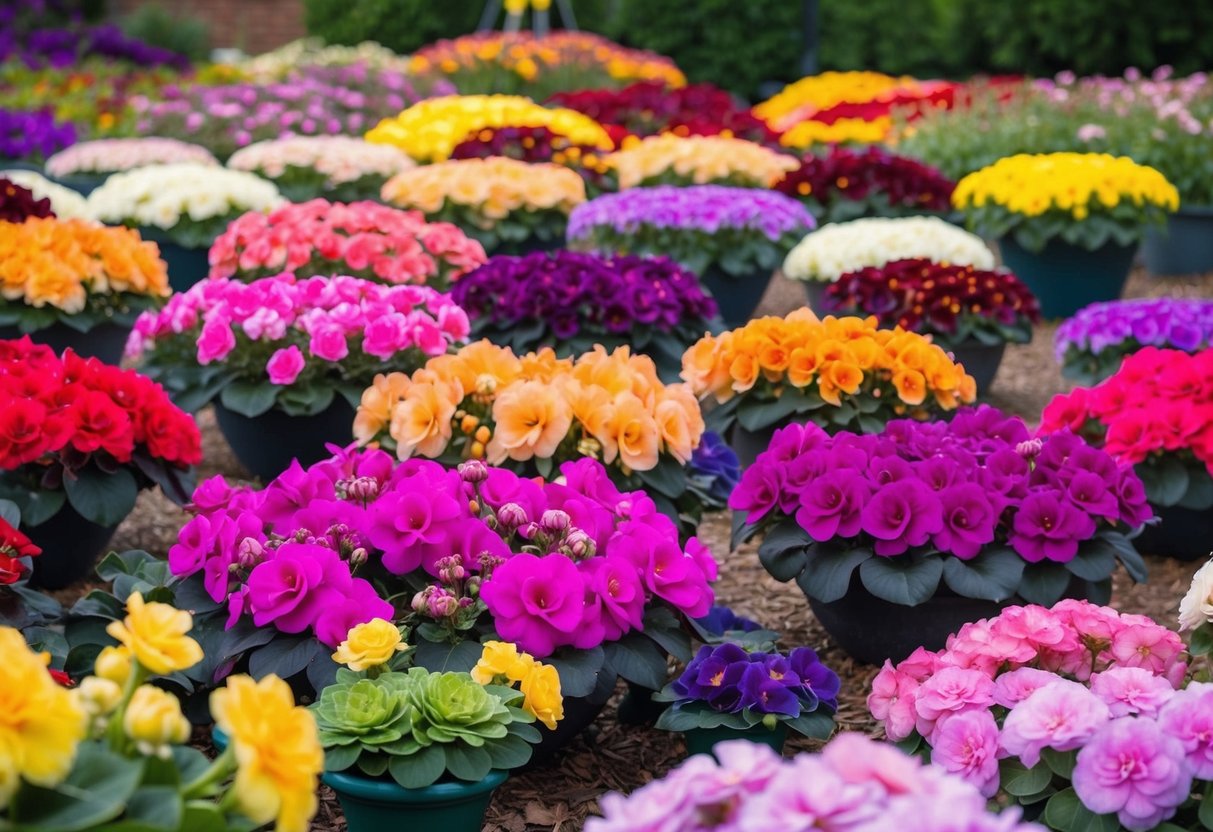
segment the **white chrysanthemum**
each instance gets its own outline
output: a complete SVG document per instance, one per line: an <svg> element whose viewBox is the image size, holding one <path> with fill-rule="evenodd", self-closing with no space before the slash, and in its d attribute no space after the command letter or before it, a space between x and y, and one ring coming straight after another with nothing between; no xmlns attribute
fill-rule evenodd
<svg viewBox="0 0 1213 832"><path fill-rule="evenodd" d="M1213 560L1200 568L1193 577L1190 588L1180 603L1179 612L1179 630L1183 631L1195 629L1205 623L1213 620Z"/></svg>
<svg viewBox="0 0 1213 832"><path fill-rule="evenodd" d="M337 185L358 180L364 176L375 175L388 179L401 171L416 166L411 158L394 146L367 142L360 138L345 136L296 136L286 138L257 142L239 150L226 163L230 169L256 173L274 179L281 177L289 167L312 168L327 178L330 185Z"/></svg>
<svg viewBox="0 0 1213 832"><path fill-rule="evenodd" d="M236 212L268 211L284 201L273 183L249 173L194 164L174 164L149 166L113 175L90 195L88 203L96 218L111 224L121 224L132 220L141 225L154 225L161 228L173 228L184 216L199 221Z"/></svg>
<svg viewBox="0 0 1213 832"><path fill-rule="evenodd" d="M95 219L85 198L75 191L54 183L37 172L25 170L0 170L0 178L8 179L15 184L30 190L37 199L50 199L51 209L57 217L65 219L77 219L90 220Z"/></svg>
<svg viewBox="0 0 1213 832"><path fill-rule="evenodd" d="M994 255L981 238L935 217L908 217L904 218L867 218L844 223L828 224L809 234L789 253L784 263L783 272L788 278L826 282L835 281L843 274L869 267L877 267L899 259L924 258L940 263L990 269L995 267Z"/></svg>

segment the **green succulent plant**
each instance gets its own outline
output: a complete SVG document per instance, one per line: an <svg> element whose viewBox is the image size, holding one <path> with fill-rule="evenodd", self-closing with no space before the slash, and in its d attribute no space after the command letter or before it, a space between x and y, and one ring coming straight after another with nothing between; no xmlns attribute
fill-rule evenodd
<svg viewBox="0 0 1213 832"><path fill-rule="evenodd" d="M410 701L418 716L413 725L413 737L422 746L461 740L474 747L482 747L487 739L498 739L506 736L513 717L506 702L521 698L513 689L497 688L492 692L474 681L468 673L430 673L421 668L411 668L408 678L415 680L408 693Z"/></svg>

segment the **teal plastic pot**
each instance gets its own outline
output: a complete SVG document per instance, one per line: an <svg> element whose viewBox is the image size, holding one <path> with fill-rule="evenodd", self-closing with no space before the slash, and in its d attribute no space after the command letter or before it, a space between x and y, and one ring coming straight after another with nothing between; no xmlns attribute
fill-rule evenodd
<svg viewBox="0 0 1213 832"><path fill-rule="evenodd" d="M1152 275L1189 275L1213 272L1213 206L1182 207L1176 214L1170 216L1164 228L1151 228L1147 233L1142 245L1142 256L1147 269Z"/></svg>
<svg viewBox="0 0 1213 832"><path fill-rule="evenodd" d="M33 342L48 346L60 355L69 347L78 355L87 358L94 357L107 364L116 365L120 363L130 331L130 326L113 323L98 324L87 332L81 332L62 323L56 323L50 326L24 334L15 326L0 327L0 340L18 339L28 334Z"/></svg>
<svg viewBox="0 0 1213 832"><path fill-rule="evenodd" d="M1004 264L1038 297L1043 317L1051 319L1070 317L1080 309L1092 303L1116 300L1121 296L1138 246L1108 243L1096 250L1088 250L1053 238L1040 252L1029 251L1018 244L1011 234L997 240Z"/></svg>
<svg viewBox="0 0 1213 832"><path fill-rule="evenodd" d="M108 178L107 174L85 173L80 173L51 178L52 181L71 190L75 191L84 197L88 197L94 190L102 185Z"/></svg>
<svg viewBox="0 0 1213 832"><path fill-rule="evenodd" d="M142 239L157 243L160 251L160 258L165 262L171 288L176 292L183 292L206 277L209 271L208 248L186 248L173 241L171 237L161 229L140 227L139 231Z"/></svg>
<svg viewBox="0 0 1213 832"><path fill-rule="evenodd" d="M37 163L23 159L8 157L0 157L0 173L6 170L29 171L33 171L43 175L44 169L42 164Z"/></svg>
<svg viewBox="0 0 1213 832"><path fill-rule="evenodd" d="M700 275L700 282L716 301L722 318L727 328L731 329L745 325L752 317L762 299L773 276L773 273L749 275L742 277L734 277L723 271L720 267L712 265Z"/></svg>
<svg viewBox="0 0 1213 832"><path fill-rule="evenodd" d="M329 442L344 446L351 442L355 409L338 394L327 409L310 416L291 416L276 408L251 418L227 409L218 399L213 403L218 426L239 461L251 473L266 483L281 474L296 458L304 468L331 456L325 447Z"/></svg>
<svg viewBox="0 0 1213 832"><path fill-rule="evenodd" d="M777 752L782 752L787 736L786 726L782 723L777 723L774 731L760 724L747 729L739 729L724 727L694 729L684 732L688 756L698 754L711 754L716 744L732 740L745 740L770 747Z"/></svg>
<svg viewBox="0 0 1213 832"><path fill-rule="evenodd" d="M435 830L442 832L480 832L493 792L507 779L507 772L495 770L478 783L467 783L460 781L442 782L420 789L406 789L393 782L343 773L325 773L321 780L336 793L350 832L395 832L402 829Z"/></svg>

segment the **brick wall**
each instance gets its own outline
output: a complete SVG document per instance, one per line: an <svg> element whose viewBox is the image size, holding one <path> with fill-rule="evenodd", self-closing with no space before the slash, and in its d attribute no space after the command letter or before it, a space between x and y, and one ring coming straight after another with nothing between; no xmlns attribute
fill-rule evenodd
<svg viewBox="0 0 1213 832"><path fill-rule="evenodd" d="M111 0L110 7L118 14L126 14L145 4L159 2L173 13L202 19L210 26L211 48L238 48L250 54L266 52L305 35L302 0L167 0Z"/></svg>

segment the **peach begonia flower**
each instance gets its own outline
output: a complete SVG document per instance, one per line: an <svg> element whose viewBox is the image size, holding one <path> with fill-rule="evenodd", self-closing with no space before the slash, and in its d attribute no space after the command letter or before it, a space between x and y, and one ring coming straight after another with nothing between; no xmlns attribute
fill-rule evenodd
<svg viewBox="0 0 1213 832"><path fill-rule="evenodd" d="M487 459L496 465L508 458L523 462L534 457L545 458L553 456L558 446L567 435L572 424L572 408L556 388L543 382L529 381L511 387L500 394L493 405L493 417L496 429L487 448Z"/></svg>

